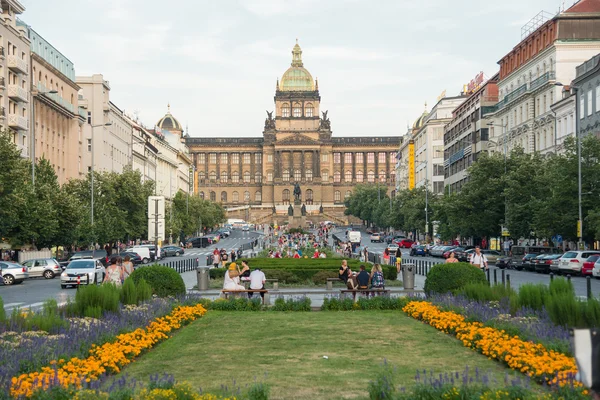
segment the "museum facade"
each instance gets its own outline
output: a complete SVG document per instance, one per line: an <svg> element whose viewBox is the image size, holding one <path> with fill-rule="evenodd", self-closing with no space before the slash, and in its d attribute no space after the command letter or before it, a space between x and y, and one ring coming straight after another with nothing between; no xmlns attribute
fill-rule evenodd
<svg viewBox="0 0 600 400"><path fill-rule="evenodd" d="M344 215L344 199L351 195L354 186L361 183L379 184L383 193L391 194L395 186L395 170L396 154L402 137L333 137L328 112L321 110L318 83L304 67L301 47L296 43L293 49L291 66L277 82L275 97L275 111L267 113L262 137L226 138L186 137L186 142L192 156L194 167L194 192L201 197L222 203L227 209L229 218L239 217L254 223L285 223L291 211L290 207L301 207L307 218L316 223L321 220L331 220L339 224L348 223L348 217ZM300 201L294 204L294 187L298 182L300 189Z"/></svg>

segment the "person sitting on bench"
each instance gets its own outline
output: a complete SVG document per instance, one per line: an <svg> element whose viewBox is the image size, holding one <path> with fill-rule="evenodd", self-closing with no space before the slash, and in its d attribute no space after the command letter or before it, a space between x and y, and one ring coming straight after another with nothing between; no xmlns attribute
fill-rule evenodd
<svg viewBox="0 0 600 400"><path fill-rule="evenodd" d="M225 274L224 279L224 283L223 290L236 291L244 291L245 287L239 284L240 280L239 276L246 271L249 267L245 267L241 272L236 264L237 263L231 263L228 269Z"/></svg>
<svg viewBox="0 0 600 400"><path fill-rule="evenodd" d="M347 261L343 259L341 267L339 269L339 276L338 274L339 279L343 281L345 283L347 283L349 274L348 276L349 269L347 265Z"/></svg>
<svg viewBox="0 0 600 400"><path fill-rule="evenodd" d="M370 280L371 278L370 274L365 270L365 266L364 265L360 265L360 271L356 277L356 278L358 282L358 289L368 289Z"/></svg>
<svg viewBox="0 0 600 400"><path fill-rule="evenodd" d="M264 285L266 281L266 276L261 270L257 268L250 274L250 290L263 290L265 289ZM253 292L248 293L249 298L253 297ZM264 292L260 292L260 296L264 299Z"/></svg>
<svg viewBox="0 0 600 400"><path fill-rule="evenodd" d="M384 278L381 266L378 264L374 264L374 265L371 271L371 289L385 289Z"/></svg>

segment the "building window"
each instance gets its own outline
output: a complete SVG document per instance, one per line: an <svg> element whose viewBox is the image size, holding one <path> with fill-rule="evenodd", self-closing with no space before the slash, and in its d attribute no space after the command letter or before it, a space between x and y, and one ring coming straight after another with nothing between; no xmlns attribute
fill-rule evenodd
<svg viewBox="0 0 600 400"><path fill-rule="evenodd" d="M333 162L334 164L338 164L342 162L342 153L333 153Z"/></svg>
<svg viewBox="0 0 600 400"><path fill-rule="evenodd" d="M209 174L209 179L211 182L215 182L217 178L216 173L215 171L211 171Z"/></svg>
<svg viewBox="0 0 600 400"><path fill-rule="evenodd" d="M211 191L210 194L210 200L212 201L216 201L216 193L213 191Z"/></svg>
<svg viewBox="0 0 600 400"><path fill-rule="evenodd" d="M294 103L293 110L293 116L297 118L302 116L302 107L300 103Z"/></svg>
<svg viewBox="0 0 600 400"><path fill-rule="evenodd" d="M243 182L245 183L249 183L250 181L250 173L249 171L245 171L243 174Z"/></svg>
<svg viewBox="0 0 600 400"><path fill-rule="evenodd" d="M347 199L350 198L351 194L352 194L351 190L347 190L345 193L345 197L343 198Z"/></svg>
<svg viewBox="0 0 600 400"><path fill-rule="evenodd" d="M345 182L351 182L352 180L352 171L348 170L346 171L345 172Z"/></svg>
<svg viewBox="0 0 600 400"><path fill-rule="evenodd" d="M267 161L268 163L272 163L273 161L273 156L272 154L268 154L267 157Z"/></svg>
<svg viewBox="0 0 600 400"><path fill-rule="evenodd" d="M306 180L310 182L311 181L313 180L313 174L311 169L309 169L305 171Z"/></svg>
<svg viewBox="0 0 600 400"><path fill-rule="evenodd" d="M360 170L356 172L356 180L358 183L362 183L364 179L363 175L363 171L361 170Z"/></svg>
<svg viewBox="0 0 600 400"><path fill-rule="evenodd" d="M92 139L87 139L87 148L88 152L91 152L92 150ZM33 165L33 162L32 163Z"/></svg>
<svg viewBox="0 0 600 400"><path fill-rule="evenodd" d="M297 182L301 180L301 170L295 170L294 173L294 180Z"/></svg>
<svg viewBox="0 0 600 400"><path fill-rule="evenodd" d="M283 171L282 178L284 182L286 182L290 180L290 174L289 169L288 171L287 169Z"/></svg>
<svg viewBox="0 0 600 400"><path fill-rule="evenodd" d="M443 193L444 189L444 182L435 182L434 180L433 185L433 191L436 195L437 194Z"/></svg>
<svg viewBox="0 0 600 400"><path fill-rule="evenodd" d="M583 119L585 116L585 96L583 92L582 92L580 96L580 101L579 108L580 108L579 112L580 116L579 114L580 119Z"/></svg>
<svg viewBox="0 0 600 400"><path fill-rule="evenodd" d="M231 163L235 165L235 164L239 164L239 153L233 153L231 156Z"/></svg>
<svg viewBox="0 0 600 400"><path fill-rule="evenodd" d="M255 202L261 202L262 200L262 195L261 191L257 191L256 193L255 191Z"/></svg>
<svg viewBox="0 0 600 400"><path fill-rule="evenodd" d="M600 84L598 84L595 90L596 94L595 98L596 96L595 112L600 112Z"/></svg>
<svg viewBox="0 0 600 400"><path fill-rule="evenodd" d="M202 199L206 198L205 197L205 195L203 191L200 191L199 193L199 197Z"/></svg>
<svg viewBox="0 0 600 400"><path fill-rule="evenodd" d="M329 158L327 153L323 153L321 156L322 160L322 162L328 162L328 160Z"/></svg>
<svg viewBox="0 0 600 400"><path fill-rule="evenodd" d="M341 192L338 190L337 189L334 193L334 202L338 202L337 203L341 202Z"/></svg>
<svg viewBox="0 0 600 400"><path fill-rule="evenodd" d="M385 164L386 162L386 153L382 152L380 152L379 155L379 161L378 159L379 164Z"/></svg>
<svg viewBox="0 0 600 400"><path fill-rule="evenodd" d="M379 179L381 183L385 183L386 179L386 172L384 171L380 171L379 175Z"/></svg>
<svg viewBox="0 0 600 400"><path fill-rule="evenodd" d="M226 153L221 153L220 158L221 164L227 164L228 162L228 154Z"/></svg>
<svg viewBox="0 0 600 400"><path fill-rule="evenodd" d="M290 115L290 105L287 103L283 103L282 106L282 117L289 117Z"/></svg>
<svg viewBox="0 0 600 400"><path fill-rule="evenodd" d="M212 164L216 164L216 161L217 157L216 153L209 153L209 163Z"/></svg>
<svg viewBox="0 0 600 400"><path fill-rule="evenodd" d="M305 200L306 204L312 205L313 203L313 190L311 189L307 189L306 192Z"/></svg>
<svg viewBox="0 0 600 400"><path fill-rule="evenodd" d="M243 156L243 164L250 164L251 162L251 157L250 153L244 153Z"/></svg>
<svg viewBox="0 0 600 400"><path fill-rule="evenodd" d="M239 173L236 171L235 170L232 174L232 182L237 184L238 182L239 184Z"/></svg>
<svg viewBox="0 0 600 400"><path fill-rule="evenodd" d="M395 164L396 160L397 152L390 152L389 156L390 164Z"/></svg>
<svg viewBox="0 0 600 400"><path fill-rule="evenodd" d="M335 171L334 174L334 183L340 183L341 179L341 175L340 171Z"/></svg>
<svg viewBox="0 0 600 400"><path fill-rule="evenodd" d="M221 172L221 183L227 184L226 183L228 182L228 173L226 172Z"/></svg>
<svg viewBox="0 0 600 400"><path fill-rule="evenodd" d="M222 191L221 196L221 202L226 203L227 201L227 193L226 191Z"/></svg>
<svg viewBox="0 0 600 400"><path fill-rule="evenodd" d="M273 174L270 170L268 173L267 171L267 182L272 182L273 180Z"/></svg>
<svg viewBox="0 0 600 400"><path fill-rule="evenodd" d="M363 153L357 153L354 155L354 159L356 163L357 164L361 164L365 162L365 158Z"/></svg>
<svg viewBox="0 0 600 400"><path fill-rule="evenodd" d="M322 182L327 183L329 182L329 174L327 170L323 171L322 172Z"/></svg>
<svg viewBox="0 0 600 400"><path fill-rule="evenodd" d="M260 172L256 172L255 175L255 183L261 183L262 179L262 176Z"/></svg>
<svg viewBox="0 0 600 400"><path fill-rule="evenodd" d="M206 162L206 157L205 153L201 153L199 154L198 155L198 164L205 164Z"/></svg>
<svg viewBox="0 0 600 400"><path fill-rule="evenodd" d="M239 201L239 193L236 191L235 190L232 194L232 200L234 203L238 203Z"/></svg>
<svg viewBox="0 0 600 400"><path fill-rule="evenodd" d="M368 171L368 182L370 183L374 183L375 179L375 176L374 171L370 170L372 171Z"/></svg>
<svg viewBox="0 0 600 400"><path fill-rule="evenodd" d="M590 89L587 94L587 116L591 116L593 112L593 109L592 104L593 94L592 89Z"/></svg>
<svg viewBox="0 0 600 400"><path fill-rule="evenodd" d="M290 200L290 193L289 189L284 189L282 193L282 200L284 204L289 204Z"/></svg>
<svg viewBox="0 0 600 400"><path fill-rule="evenodd" d="M344 161L346 165L352 164L352 153L345 153L344 156Z"/></svg>
<svg viewBox="0 0 600 400"><path fill-rule="evenodd" d="M305 107L305 116L308 117L313 117L313 111L314 109L312 103L307 103Z"/></svg>
<svg viewBox="0 0 600 400"><path fill-rule="evenodd" d="M245 191L244 194L244 202L249 202L250 200L250 193L249 191Z"/></svg>
<svg viewBox="0 0 600 400"><path fill-rule="evenodd" d="M205 172L203 171L199 171L198 174L198 180L202 182L203 180L204 182L205 176Z"/></svg>
<svg viewBox="0 0 600 400"><path fill-rule="evenodd" d="M261 164L262 162L262 153L255 153L255 164Z"/></svg>
<svg viewBox="0 0 600 400"><path fill-rule="evenodd" d="M373 152L369 152L368 154L367 152L367 163L372 164L374 163L375 158L375 154Z"/></svg>

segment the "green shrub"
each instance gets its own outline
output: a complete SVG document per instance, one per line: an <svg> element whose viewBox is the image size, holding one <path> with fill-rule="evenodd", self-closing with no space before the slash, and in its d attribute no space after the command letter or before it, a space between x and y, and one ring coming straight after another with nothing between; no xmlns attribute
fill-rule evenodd
<svg viewBox="0 0 600 400"><path fill-rule="evenodd" d="M487 283L486 274L478 268L467 263L454 263L452 264L439 264L432 267L426 279L424 289L426 294L439 293L455 292L460 290L470 283Z"/></svg>
<svg viewBox="0 0 600 400"><path fill-rule="evenodd" d="M320 271L313 275L312 280L315 284L319 285L320 284L326 284L328 278L336 278L340 275L338 271Z"/></svg>
<svg viewBox="0 0 600 400"><path fill-rule="evenodd" d="M571 281L561 277L557 277L550 282L549 289L551 295L555 295L559 293L568 293L575 297L575 292Z"/></svg>
<svg viewBox="0 0 600 400"><path fill-rule="evenodd" d="M211 310L226 311L260 311L262 308L262 301L260 296L255 297L251 299L231 296L227 299L218 299L214 301L210 302L210 301L205 304L206 308Z"/></svg>
<svg viewBox="0 0 600 400"><path fill-rule="evenodd" d="M520 306L530 308L534 310L542 310L548 298L550 293L548 287L543 284L534 284L528 283L520 286L518 296ZM572 297L574 296L568 294Z"/></svg>
<svg viewBox="0 0 600 400"><path fill-rule="evenodd" d="M137 294L137 299L138 303L140 303L148 300L151 299L152 295L152 289L145 279L141 278L136 286Z"/></svg>
<svg viewBox="0 0 600 400"><path fill-rule="evenodd" d="M249 388L247 396L249 400L268 400L270 393L270 386L266 384L262 383L254 383Z"/></svg>
<svg viewBox="0 0 600 400"><path fill-rule="evenodd" d="M23 331L27 331L38 330L50 333L58 333L63 328L67 328L69 325L68 321L62 318L59 312L56 300L51 299L44 302L43 309L39 312L32 313L26 316L22 312L20 309L13 309L10 319L12 324L19 327Z"/></svg>
<svg viewBox="0 0 600 400"><path fill-rule="evenodd" d="M468 298L477 301L492 301L496 299L491 287L486 283L469 283L462 288L458 293L463 295Z"/></svg>
<svg viewBox="0 0 600 400"><path fill-rule="evenodd" d="M137 285L141 279L144 279L152 289L153 293L160 297L183 295L186 291L185 285L181 275L172 268L158 265L153 265L136 269L130 276Z"/></svg>
<svg viewBox="0 0 600 400"><path fill-rule="evenodd" d="M301 298L299 299L289 298L285 301L282 297L278 297L274 302L274 306L269 309L275 311L311 311L311 300L307 297Z"/></svg>
<svg viewBox="0 0 600 400"><path fill-rule="evenodd" d="M136 286L133 281L133 280L128 278L125 281L120 291L120 300L123 305L136 305L138 300L137 299L137 293Z"/></svg>
<svg viewBox="0 0 600 400"><path fill-rule="evenodd" d="M545 306L551 320L557 325L574 327L579 319L580 307L576 298L570 294L566 293L558 293L557 295L550 296L546 299Z"/></svg>
<svg viewBox="0 0 600 400"><path fill-rule="evenodd" d="M580 320L577 325L572 327L579 328L585 328L600 327L600 303L597 299L591 298L586 301L579 301L579 312Z"/></svg>
<svg viewBox="0 0 600 400"><path fill-rule="evenodd" d="M66 308L67 316L73 316L82 317L86 316L96 318L101 317L103 313L107 311L111 312L118 313L120 309L120 289L112 284L104 284L100 286L92 285L82 286L78 288L74 302L69 302Z"/></svg>

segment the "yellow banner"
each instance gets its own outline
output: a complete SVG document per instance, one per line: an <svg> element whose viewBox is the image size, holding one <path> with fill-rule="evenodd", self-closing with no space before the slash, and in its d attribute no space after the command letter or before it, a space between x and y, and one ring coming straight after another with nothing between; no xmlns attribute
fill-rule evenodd
<svg viewBox="0 0 600 400"><path fill-rule="evenodd" d="M415 147L414 142L415 141L411 140L408 145L408 188L412 190L415 186Z"/></svg>

